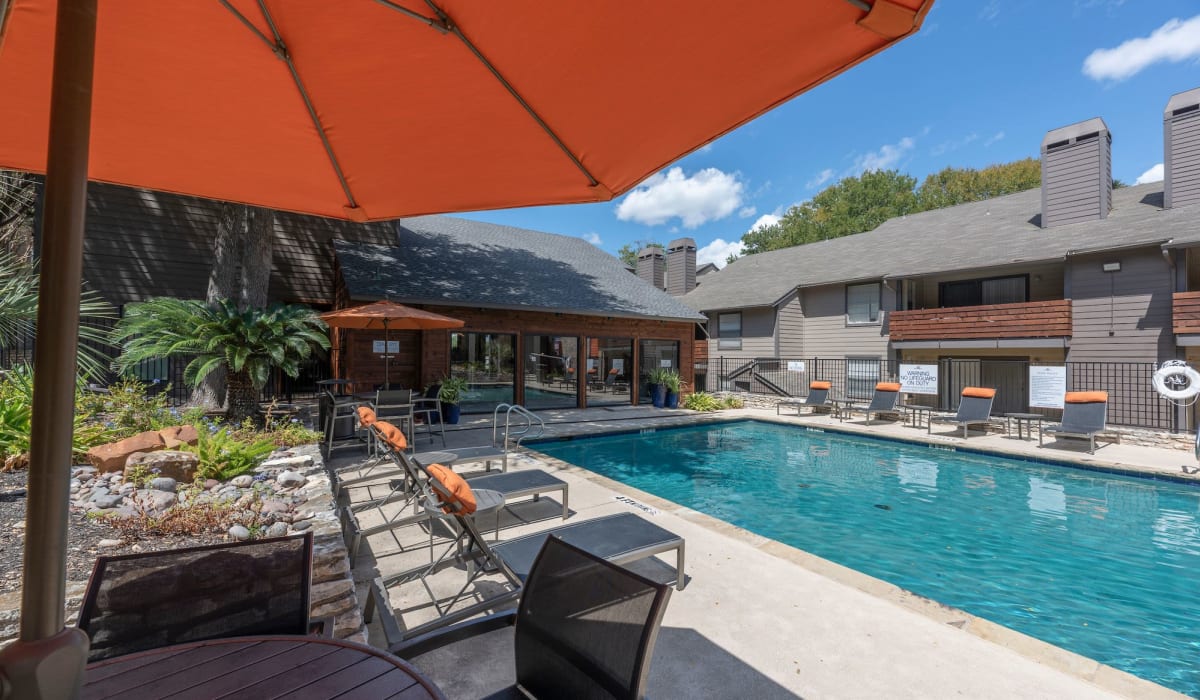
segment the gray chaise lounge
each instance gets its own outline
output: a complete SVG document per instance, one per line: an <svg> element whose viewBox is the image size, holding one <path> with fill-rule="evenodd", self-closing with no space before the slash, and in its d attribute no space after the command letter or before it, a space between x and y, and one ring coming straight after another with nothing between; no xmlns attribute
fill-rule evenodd
<svg viewBox="0 0 1200 700"><path fill-rule="evenodd" d="M1087 392L1067 392L1065 396L1064 409L1061 423L1039 427L1039 447L1043 446L1043 434L1048 433L1058 436L1085 438L1089 440L1089 454L1095 454L1096 435L1105 430L1108 393L1104 391L1091 391Z"/></svg>

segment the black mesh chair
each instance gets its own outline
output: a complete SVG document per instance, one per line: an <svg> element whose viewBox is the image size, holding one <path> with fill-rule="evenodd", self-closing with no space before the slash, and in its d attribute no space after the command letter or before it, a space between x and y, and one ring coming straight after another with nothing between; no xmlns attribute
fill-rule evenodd
<svg viewBox="0 0 1200 700"><path fill-rule="evenodd" d="M309 606L313 540L312 532L297 536L98 558L86 589L77 625L90 637L89 662L175 644L210 639L265 634L305 635L310 633Z"/></svg>
<svg viewBox="0 0 1200 700"><path fill-rule="evenodd" d="M656 583L551 536L542 548L526 582L517 610L482 618L415 639L396 650L398 655L409 660L451 697L506 698L641 698L656 638L671 591L668 585Z"/></svg>

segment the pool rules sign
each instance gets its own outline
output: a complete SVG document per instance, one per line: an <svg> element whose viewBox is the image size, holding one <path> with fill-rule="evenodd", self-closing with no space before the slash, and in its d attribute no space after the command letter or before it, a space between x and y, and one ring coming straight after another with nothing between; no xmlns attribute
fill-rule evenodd
<svg viewBox="0 0 1200 700"><path fill-rule="evenodd" d="M1066 389L1066 379L1065 366L1039 366L1029 365L1029 407L1034 408L1063 408Z"/></svg>
<svg viewBox="0 0 1200 700"><path fill-rule="evenodd" d="M901 391L910 394L917 394L938 395L938 364L901 364L899 372Z"/></svg>

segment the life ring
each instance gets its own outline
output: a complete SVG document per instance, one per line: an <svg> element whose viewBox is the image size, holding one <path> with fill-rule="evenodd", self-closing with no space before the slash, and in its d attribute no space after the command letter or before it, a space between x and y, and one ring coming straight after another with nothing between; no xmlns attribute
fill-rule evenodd
<svg viewBox="0 0 1200 700"><path fill-rule="evenodd" d="M1190 400L1200 394L1200 373L1184 363L1179 361L1168 361L1153 375L1153 384L1156 391L1161 395L1169 400L1182 401Z"/></svg>

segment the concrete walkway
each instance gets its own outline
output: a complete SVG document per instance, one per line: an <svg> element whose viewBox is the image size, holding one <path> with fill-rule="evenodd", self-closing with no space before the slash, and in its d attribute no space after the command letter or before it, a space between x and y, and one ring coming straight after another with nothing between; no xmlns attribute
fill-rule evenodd
<svg viewBox="0 0 1200 700"><path fill-rule="evenodd" d="M511 459L510 470L542 468L570 483L570 522L623 511L637 512L687 539L687 587L671 597L650 675L649 695L656 698L784 698L949 697L1004 698L1182 697L1176 693L970 615L915 596L886 583L535 452ZM745 410L709 415L638 408L555 412L545 435L587 434L710 420L752 418L778 420L773 412ZM971 437L968 447L1010 451L1031 456L1086 460L1092 466L1119 466L1175 475L1191 461L1188 453L1117 445L1101 449L1096 457L1060 450L1039 449L999 435ZM371 537L354 571L364 601L366 581L430 561L428 528L413 526ZM559 525L559 504L545 497L540 503L517 503L502 515L503 539ZM419 582L391 588L389 598L407 627L435 617ZM823 417L781 420L829 429L863 430L892 437L924 439L925 431L896 425L857 426ZM491 416L447 431L449 447L490 442ZM431 578L435 593L446 598L466 580L463 569L450 565ZM498 575L476 580L468 595L486 596L501 584ZM378 620L370 626L371 643L385 646ZM946 444L964 444L961 438L934 438ZM368 496L366 489L349 495L357 501ZM418 449L429 449L423 437Z"/></svg>

